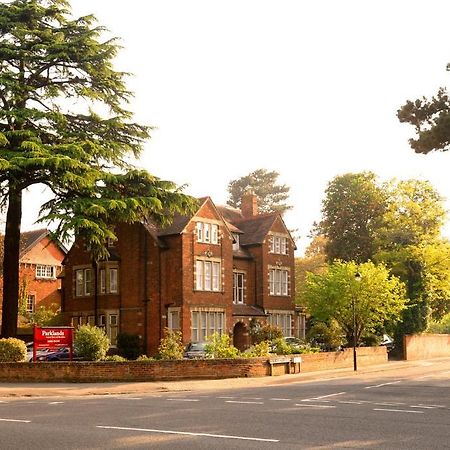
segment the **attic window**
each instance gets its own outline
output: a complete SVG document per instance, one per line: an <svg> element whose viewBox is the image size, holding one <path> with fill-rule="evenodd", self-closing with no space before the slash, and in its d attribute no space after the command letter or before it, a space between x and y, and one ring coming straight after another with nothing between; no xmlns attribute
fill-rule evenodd
<svg viewBox="0 0 450 450"><path fill-rule="evenodd" d="M36 278L45 279L55 279L56 277L56 267L51 265L36 265Z"/></svg>
<svg viewBox="0 0 450 450"><path fill-rule="evenodd" d="M214 244L219 244L219 227L217 224L213 224L202 222L197 222L196 224L197 242L209 243Z"/></svg>
<svg viewBox="0 0 450 450"><path fill-rule="evenodd" d="M280 254L287 255L287 251L288 247L287 238L285 237L275 235L271 237L270 246L270 252L276 254Z"/></svg>

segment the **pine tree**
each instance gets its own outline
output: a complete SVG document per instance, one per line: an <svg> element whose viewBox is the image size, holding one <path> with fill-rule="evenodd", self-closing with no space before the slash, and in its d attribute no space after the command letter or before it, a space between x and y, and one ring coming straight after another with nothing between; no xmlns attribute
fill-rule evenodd
<svg viewBox="0 0 450 450"><path fill-rule="evenodd" d="M19 283L19 249L23 191L34 184L43 184L51 190L53 198L41 207L41 220L56 220L59 225L55 233L63 240L73 234L82 235L91 247L95 258L103 257L108 253L104 246L106 238L114 236L112 225L116 220L132 222L150 219L162 223L167 222L174 211L185 211L192 206L192 201L171 182L164 182L144 171L131 166L127 161L130 157L139 157L144 142L149 136L150 128L133 122L131 113L126 107L132 96L125 84L126 74L114 70L112 62L119 49L117 39L102 40L106 30L97 24L93 15L72 19L69 2L63 0L14 0L0 5L0 201L7 209L4 245L4 282L2 324L2 336L7 337L16 335Z"/></svg>

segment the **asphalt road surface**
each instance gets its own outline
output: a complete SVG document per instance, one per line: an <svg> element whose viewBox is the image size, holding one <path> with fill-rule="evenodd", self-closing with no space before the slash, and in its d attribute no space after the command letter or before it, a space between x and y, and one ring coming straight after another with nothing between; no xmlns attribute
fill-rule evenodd
<svg viewBox="0 0 450 450"><path fill-rule="evenodd" d="M302 381L277 383L276 377L271 385L220 390L201 390L159 394L91 396L74 398L64 397L17 399L4 398L0 403L0 449L116 449L120 448L209 449L371 449L450 449L450 363L432 362L410 369L311 381Z"/></svg>

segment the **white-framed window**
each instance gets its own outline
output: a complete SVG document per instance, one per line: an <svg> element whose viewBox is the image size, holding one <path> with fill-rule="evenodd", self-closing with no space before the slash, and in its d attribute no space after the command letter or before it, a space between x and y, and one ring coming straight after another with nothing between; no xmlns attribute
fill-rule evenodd
<svg viewBox="0 0 450 450"><path fill-rule="evenodd" d="M55 279L56 277L56 266L50 265L43 265L39 264L37 265L36 266L36 278L45 279Z"/></svg>
<svg viewBox="0 0 450 450"><path fill-rule="evenodd" d="M233 243L233 247L232 247L234 251L235 251L239 250L240 244L240 235L237 233L233 233L234 242Z"/></svg>
<svg viewBox="0 0 450 450"><path fill-rule="evenodd" d="M288 337L292 337L292 314L288 313L280 312L269 312L268 319L269 324L277 327L281 329L283 333L283 336Z"/></svg>
<svg viewBox="0 0 450 450"><path fill-rule="evenodd" d="M86 268L84 269L79 269L75 270L75 294L77 297L86 296L90 296L92 293L92 268Z"/></svg>
<svg viewBox="0 0 450 450"><path fill-rule="evenodd" d="M233 302L236 304L243 304L244 302L244 278L245 274L242 272L234 272L233 275Z"/></svg>
<svg viewBox="0 0 450 450"><path fill-rule="evenodd" d="M35 294L29 294L27 295L26 304L26 312L30 314L33 314L35 311L35 306L36 298Z"/></svg>
<svg viewBox="0 0 450 450"><path fill-rule="evenodd" d="M116 268L110 268L108 272L109 272L109 292L112 293L117 293L118 291L118 269Z"/></svg>
<svg viewBox="0 0 450 450"><path fill-rule="evenodd" d="M287 237L275 235L274 234L271 238L270 243L270 253L287 255L288 253L288 241Z"/></svg>
<svg viewBox="0 0 450 450"><path fill-rule="evenodd" d="M207 291L220 291L220 280L221 266L220 262L201 260L196 260L196 290Z"/></svg>
<svg viewBox="0 0 450 450"><path fill-rule="evenodd" d="M289 291L288 286L289 274L288 270L282 269L273 269L273 268L269 270L269 291L270 295L283 296L288 296Z"/></svg>
<svg viewBox="0 0 450 450"><path fill-rule="evenodd" d="M178 308L169 308L168 311L168 329L173 330L180 330L180 309Z"/></svg>
<svg viewBox="0 0 450 450"><path fill-rule="evenodd" d="M191 311L191 342L205 342L209 336L215 333L222 335L224 331L224 321L225 315L223 311Z"/></svg>
<svg viewBox="0 0 450 450"><path fill-rule="evenodd" d="M100 314L98 317L98 326L104 328L106 325L105 315L104 314Z"/></svg>
<svg viewBox="0 0 450 450"><path fill-rule="evenodd" d="M99 289L100 293L106 293L106 269L103 268L99 270Z"/></svg>
<svg viewBox="0 0 450 450"><path fill-rule="evenodd" d="M219 242L219 226L216 224L212 224L204 222L197 222L196 225L197 242L216 244L220 243Z"/></svg>

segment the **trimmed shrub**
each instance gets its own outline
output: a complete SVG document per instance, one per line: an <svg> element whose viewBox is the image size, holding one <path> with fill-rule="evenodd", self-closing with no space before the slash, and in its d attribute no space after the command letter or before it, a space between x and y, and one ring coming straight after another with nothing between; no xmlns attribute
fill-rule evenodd
<svg viewBox="0 0 450 450"><path fill-rule="evenodd" d="M117 344L118 354L123 357L127 359L132 360L136 359L138 356L142 354L142 348L141 341L138 335L134 334L123 333L119 333L117 337Z"/></svg>
<svg viewBox="0 0 450 450"><path fill-rule="evenodd" d="M127 360L127 359L119 355L109 355L102 359L102 361L115 362L126 362Z"/></svg>
<svg viewBox="0 0 450 450"><path fill-rule="evenodd" d="M292 354L292 350L290 345L283 339L285 338L278 338L272 341L272 352L277 354L280 355L287 355Z"/></svg>
<svg viewBox="0 0 450 450"><path fill-rule="evenodd" d="M220 335L217 333L213 333L208 339L205 348L206 355L212 358L235 358L241 355L239 350L231 344L231 341L229 336L225 334Z"/></svg>
<svg viewBox="0 0 450 450"><path fill-rule="evenodd" d="M270 353L270 349L271 345L269 341L262 341L262 342L255 344L247 350L243 356L254 357L264 357L269 356Z"/></svg>
<svg viewBox="0 0 450 450"><path fill-rule="evenodd" d="M149 357L146 355L141 355L135 360L137 361L144 362L155 361L155 359L151 357Z"/></svg>
<svg viewBox="0 0 450 450"><path fill-rule="evenodd" d="M163 360L170 360L183 359L184 347L182 341L182 335L180 331L176 331L170 330L166 328L164 336L160 343L158 350L159 357Z"/></svg>
<svg viewBox="0 0 450 450"><path fill-rule="evenodd" d="M98 361L104 359L109 348L110 342L104 330L98 327L87 325L81 325L76 332L74 342L74 349L78 356L93 361Z"/></svg>
<svg viewBox="0 0 450 450"><path fill-rule="evenodd" d="M4 338L0 340L0 362L21 362L26 361L27 351L25 342L19 339L13 338Z"/></svg>

